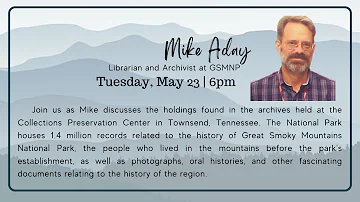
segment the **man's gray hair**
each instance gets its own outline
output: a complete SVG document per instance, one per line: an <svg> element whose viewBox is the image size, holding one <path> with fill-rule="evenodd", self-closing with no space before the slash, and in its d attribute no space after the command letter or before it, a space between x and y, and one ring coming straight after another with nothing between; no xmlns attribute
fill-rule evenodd
<svg viewBox="0 0 360 202"><path fill-rule="evenodd" d="M306 16L284 16L279 20L277 28L277 39L280 40L282 39L285 27L289 22L300 23L304 25L309 28L309 29L312 33L313 37L313 42L316 33L316 29L311 19Z"/></svg>

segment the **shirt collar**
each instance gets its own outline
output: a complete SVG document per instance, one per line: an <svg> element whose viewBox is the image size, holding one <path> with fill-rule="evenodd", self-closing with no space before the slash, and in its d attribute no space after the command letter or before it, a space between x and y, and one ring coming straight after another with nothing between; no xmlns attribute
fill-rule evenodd
<svg viewBox="0 0 360 202"><path fill-rule="evenodd" d="M283 79L282 76L282 72L280 67L280 71L279 69L278 73L280 84L281 85L285 83L287 86L291 86L291 85L286 83ZM308 85L308 83L309 85L312 77L312 72L309 68L308 77L308 78L306 82L307 83L301 84L304 86Z"/></svg>

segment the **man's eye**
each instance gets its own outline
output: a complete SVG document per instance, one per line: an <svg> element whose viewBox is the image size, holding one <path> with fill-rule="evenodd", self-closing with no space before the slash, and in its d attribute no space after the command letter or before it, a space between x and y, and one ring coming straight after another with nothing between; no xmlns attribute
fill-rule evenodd
<svg viewBox="0 0 360 202"><path fill-rule="evenodd" d="M311 46L310 43L303 43L303 46L307 48L309 48Z"/></svg>

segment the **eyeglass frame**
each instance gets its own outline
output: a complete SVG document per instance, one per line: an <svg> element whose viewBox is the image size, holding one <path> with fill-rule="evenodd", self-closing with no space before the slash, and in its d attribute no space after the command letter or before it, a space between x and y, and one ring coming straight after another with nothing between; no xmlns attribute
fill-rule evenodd
<svg viewBox="0 0 360 202"><path fill-rule="evenodd" d="M302 41L301 44L301 48L306 51L309 51L314 49L315 44L311 42L306 41ZM290 50L295 50L298 46L300 41L296 40L289 40L285 42L285 44L289 49ZM304 43L309 43L310 47L308 48L304 48ZM293 46L295 47L289 47L293 45L289 45L290 41L291 42L295 42L297 43ZM282 42L281 40L278 41Z"/></svg>

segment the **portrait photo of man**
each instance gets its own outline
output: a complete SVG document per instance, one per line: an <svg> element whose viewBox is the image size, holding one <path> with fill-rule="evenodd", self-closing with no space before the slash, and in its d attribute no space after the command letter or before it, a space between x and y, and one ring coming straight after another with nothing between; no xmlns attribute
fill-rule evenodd
<svg viewBox="0 0 360 202"><path fill-rule="evenodd" d="M276 47L281 59L281 65L280 69L265 77L255 81L251 82L250 86L251 96L251 101L335 101L335 81L325 77L315 72L310 69L312 59L316 46L314 42L316 31L316 29L311 19L305 16L284 16L279 21L277 27L277 39L275 43Z"/></svg>

